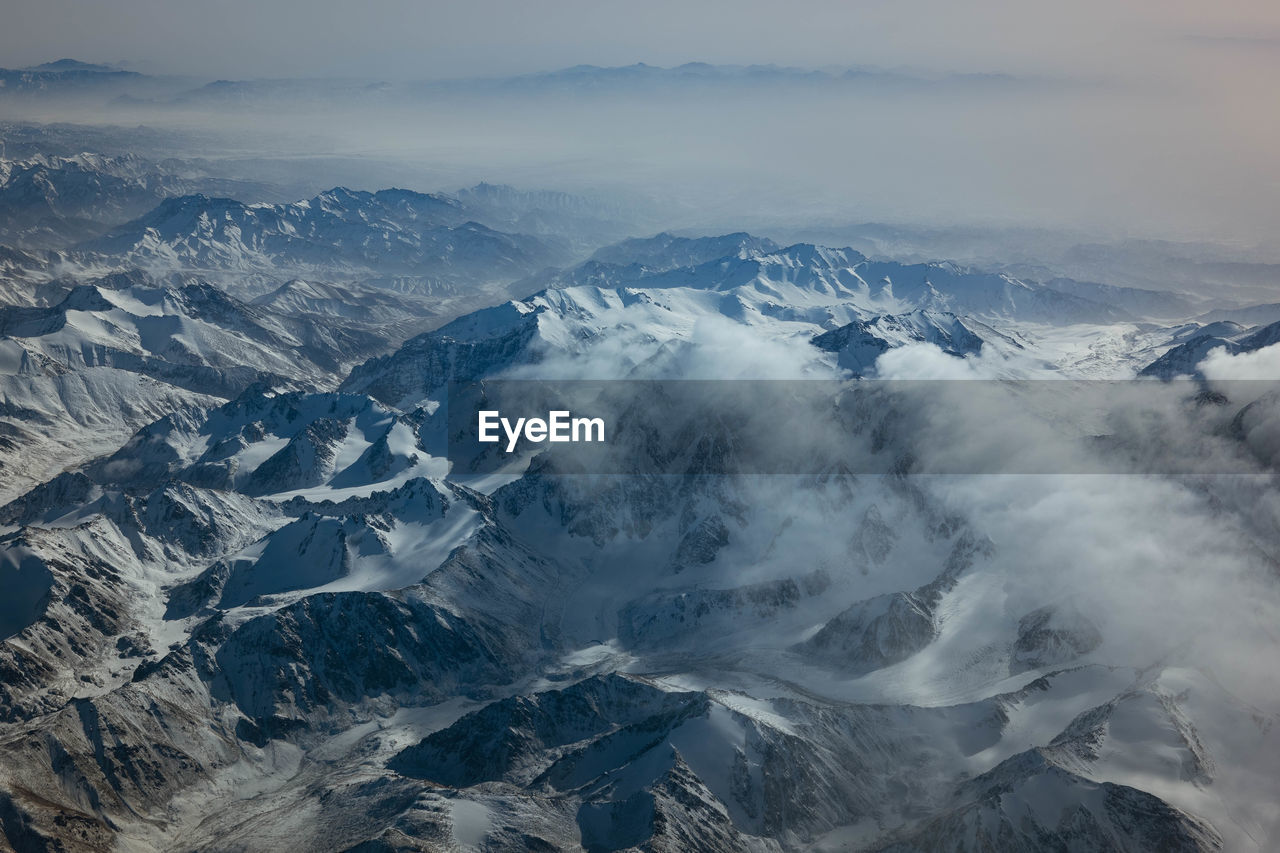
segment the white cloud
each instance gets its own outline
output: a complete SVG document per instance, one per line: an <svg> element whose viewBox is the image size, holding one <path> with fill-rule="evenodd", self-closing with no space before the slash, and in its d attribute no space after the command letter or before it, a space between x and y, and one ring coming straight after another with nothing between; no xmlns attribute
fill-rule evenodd
<svg viewBox="0 0 1280 853"><path fill-rule="evenodd" d="M1280 380L1280 343L1249 352L1233 355L1221 347L1211 350L1198 367L1200 371L1207 379L1214 381L1233 380Z"/></svg>

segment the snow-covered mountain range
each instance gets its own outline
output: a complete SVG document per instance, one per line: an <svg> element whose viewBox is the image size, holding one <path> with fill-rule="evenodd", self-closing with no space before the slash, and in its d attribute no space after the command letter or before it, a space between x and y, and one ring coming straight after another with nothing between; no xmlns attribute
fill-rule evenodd
<svg viewBox="0 0 1280 853"><path fill-rule="evenodd" d="M379 324L292 310L281 299L278 307L246 304L198 278L165 283L138 273L108 276L73 286L56 305L0 308L0 352L4 352L0 383L6 404L0 420L4 441L0 462L7 497L62 470L120 445L134 430L164 414L235 397L250 386L320 388L334 386L354 362L382 351L388 344Z"/></svg>
<svg viewBox="0 0 1280 853"><path fill-rule="evenodd" d="M393 190L370 193L337 188L305 201L281 205L264 204L248 205L229 199L196 195L168 199L150 212L79 248L86 252L121 257L134 264L258 273L340 271L385 279L387 287L430 294L465 280L479 285L510 281L565 257L536 237L499 232L468 219L466 209L452 197Z"/></svg>
<svg viewBox="0 0 1280 853"><path fill-rule="evenodd" d="M197 192L258 196L270 189L254 182L213 177L196 165L173 159L159 164L135 155L107 156L84 152L73 156L51 156L43 154L23 159L0 159L0 237L6 244L39 248L56 248L99 235L109 227L143 214L165 198Z"/></svg>
<svg viewBox="0 0 1280 853"><path fill-rule="evenodd" d="M1203 360L1266 355L1276 327L1212 320L1199 301L1062 281L1044 283L949 263L907 263L745 234L636 237L583 252L591 231L564 237L583 210L567 197L481 189L459 196L335 190L287 205L181 195L62 254L4 254L0 342L0 837L13 849L107 850L1268 850L1280 835L1280 747L1273 661L1280 526L1274 511L1274 397L1199 384L1156 417L1102 419L1107 434L1249 461L1251 475L1172 479L1135 456L1133 475L931 478L910 473L929 437L905 430L895 410L849 411L851 438L896 461L891 475L706 476L715 442L692 436L683 476L655 475L658 448L636 444L633 476L573 475L544 455L513 476L471 477L449 467L446 409L450 381L500 379L1109 378L1203 374ZM1064 389L1057 420L1094 424ZM996 436L1012 453L1026 436Z"/></svg>

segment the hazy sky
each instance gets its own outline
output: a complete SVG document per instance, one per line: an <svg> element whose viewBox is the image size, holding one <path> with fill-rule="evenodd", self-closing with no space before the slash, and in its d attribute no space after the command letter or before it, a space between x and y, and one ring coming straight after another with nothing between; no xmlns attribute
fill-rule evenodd
<svg viewBox="0 0 1280 853"><path fill-rule="evenodd" d="M0 65L14 67L70 56L90 61L124 62L138 69L241 79L254 76L343 75L406 77L501 74L589 63L773 62L808 66L864 64L948 69L1022 71L1083 75L1172 71L1192 54L1212 49L1209 41L1189 46L1187 36L1263 39L1249 44L1215 43L1219 51L1280 50L1280 27L1280 4L1263 0L1206 3L1195 0L1076 0L1070 3L1029 0L805 0L783 4L758 0L539 0L469 0L460 3L425 0L207 0L203 3L180 0L7 0L0 36Z"/></svg>
<svg viewBox="0 0 1280 853"><path fill-rule="evenodd" d="M202 101L165 110L103 101L96 112L28 99L8 106L30 120L123 124L185 123L186 127L276 133L280 156L340 155L358 163L391 163L374 181L422 189L450 188L481 180L572 190L600 186L674 198L723 227L744 227L749 212L781 221L866 220L1082 227L1108 234L1216 240L1275 247L1280 211L1280 112L1280 3L1270 0L1205 3L1201 0L970 0L803 0L784 4L749 0L470 0L461 3L412 0L204 0L6 0L0 32L0 67L21 67L64 57L200 78L349 77L394 80L506 75L586 64L772 63L813 68L863 66L931 72L995 72L1027 78L1005 91L931 84L908 91L870 84L822 93L752 87L717 92L558 98L532 96L402 104L398 110L362 96L338 103L295 98L246 109ZM316 181L354 180L329 172Z"/></svg>

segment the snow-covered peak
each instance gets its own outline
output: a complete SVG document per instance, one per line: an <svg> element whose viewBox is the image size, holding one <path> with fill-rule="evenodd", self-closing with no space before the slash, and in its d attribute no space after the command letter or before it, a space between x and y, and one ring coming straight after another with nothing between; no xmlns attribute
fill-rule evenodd
<svg viewBox="0 0 1280 853"><path fill-rule="evenodd" d="M978 354L985 343L980 333L951 313L919 309L908 313L897 315L878 315L865 320L858 320L814 338L812 343L820 349L836 353L838 365L860 376L872 370L880 355L892 348L910 343L926 343L935 345L946 354L959 357ZM970 320L974 327L990 334L992 330Z"/></svg>

